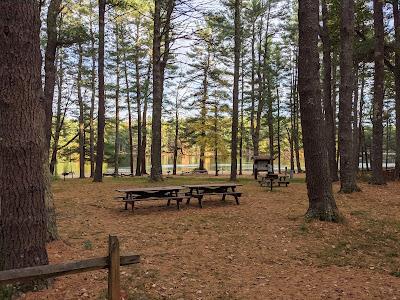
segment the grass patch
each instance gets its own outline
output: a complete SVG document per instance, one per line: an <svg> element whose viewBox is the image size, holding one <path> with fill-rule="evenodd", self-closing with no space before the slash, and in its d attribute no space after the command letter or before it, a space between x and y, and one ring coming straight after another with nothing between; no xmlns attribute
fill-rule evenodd
<svg viewBox="0 0 400 300"><path fill-rule="evenodd" d="M91 241L89 240L85 240L83 243L83 248L86 250L91 250L93 249L93 245Z"/></svg>

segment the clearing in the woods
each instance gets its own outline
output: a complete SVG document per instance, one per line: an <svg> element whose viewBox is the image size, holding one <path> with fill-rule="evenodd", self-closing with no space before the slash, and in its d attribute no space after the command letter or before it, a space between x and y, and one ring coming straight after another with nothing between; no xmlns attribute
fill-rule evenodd
<svg viewBox="0 0 400 300"><path fill-rule="evenodd" d="M123 204L113 199L118 188L152 186L145 178L107 178L103 184L92 183L91 179L56 181L53 188L55 197L61 240L50 244L48 248L51 263L106 255L108 234L115 234L120 238L122 254L133 253L141 255L141 264L121 268L121 276L124 299L322 299L400 299L400 183L389 183L387 187L372 186L361 183L362 192L349 195L336 193L336 198L344 219L342 223L306 222L303 217L308 205L304 177L296 177L288 187L276 188L271 192L261 187L250 176L239 179L243 186L238 189L244 193L239 206L229 197L226 202L205 198L203 210L194 202L178 211L174 205L166 207L166 201L140 202L135 212L123 211ZM49 290L24 295L22 299L106 299L107 275L106 270L58 278ZM176 176L165 180L161 185L176 185L211 182L228 178ZM334 185L335 193L340 188Z"/></svg>

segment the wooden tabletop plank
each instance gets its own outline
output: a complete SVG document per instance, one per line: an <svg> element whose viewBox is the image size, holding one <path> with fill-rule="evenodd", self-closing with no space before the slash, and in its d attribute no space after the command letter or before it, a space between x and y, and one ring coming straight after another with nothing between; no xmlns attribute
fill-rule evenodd
<svg viewBox="0 0 400 300"><path fill-rule="evenodd" d="M211 188L216 187L214 188L223 187L233 187L242 186L242 184L232 183L211 183L207 184L203 184L187 185L183 185L184 187L189 188Z"/></svg>
<svg viewBox="0 0 400 300"><path fill-rule="evenodd" d="M161 186L159 187L154 187L136 188L118 189L115 191L120 192L126 193L143 192L148 192L167 191L172 191L181 190L185 188L182 186Z"/></svg>

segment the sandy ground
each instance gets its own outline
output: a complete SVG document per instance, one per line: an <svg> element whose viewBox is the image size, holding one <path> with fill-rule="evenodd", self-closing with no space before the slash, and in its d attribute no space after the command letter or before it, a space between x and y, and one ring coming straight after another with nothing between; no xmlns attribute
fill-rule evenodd
<svg viewBox="0 0 400 300"><path fill-rule="evenodd" d="M121 268L123 299L400 299L400 183L391 183L385 187L378 187L361 184L362 192L349 195L337 194L338 186L334 185L336 201L345 220L341 223L306 222L303 217L307 207L307 193L303 178L297 178L287 187L276 188L272 193L261 187L248 176L241 179L243 196L238 207L231 198L222 203L218 198L205 198L203 210L194 203L177 211L175 206L167 207L163 201L140 203L134 213L122 210L123 205L113 199L116 188L152 185L145 180L128 178L118 179L107 179L101 184L77 179L55 182L53 186L57 210L59 231L62 240L49 244L48 250L51 263L63 262L106 255L108 234L118 235L122 254L141 254L141 264ZM107 277L106 270L56 278L53 287L45 291L22 295L20 299L106 299ZM209 182L213 177L194 178L178 176L164 181L163 186L195 182Z"/></svg>

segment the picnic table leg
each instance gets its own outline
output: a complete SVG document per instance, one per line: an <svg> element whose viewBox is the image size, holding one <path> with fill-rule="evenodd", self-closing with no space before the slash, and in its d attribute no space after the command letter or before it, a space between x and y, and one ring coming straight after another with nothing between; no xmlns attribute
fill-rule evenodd
<svg viewBox="0 0 400 300"><path fill-rule="evenodd" d="M270 179L270 191L274 190L273 189L273 179Z"/></svg>
<svg viewBox="0 0 400 300"><path fill-rule="evenodd" d="M131 207L133 213L134 210L134 203L136 202L132 201L131 203L132 209Z"/></svg>
<svg viewBox="0 0 400 300"><path fill-rule="evenodd" d="M177 199L177 209L180 210L180 203L182 200Z"/></svg>
<svg viewBox="0 0 400 300"><path fill-rule="evenodd" d="M238 205L240 204L239 199L240 198L236 195L234 195L236 202L237 206Z"/></svg>
<svg viewBox="0 0 400 300"><path fill-rule="evenodd" d="M199 196L198 199L200 208L203 208L202 203L202 201L203 195Z"/></svg>
<svg viewBox="0 0 400 300"><path fill-rule="evenodd" d="M189 193L186 203L188 205L190 203L191 195L193 194L193 190L191 187Z"/></svg>
<svg viewBox="0 0 400 300"><path fill-rule="evenodd" d="M167 204L167 206L170 206L170 201L172 200L168 199Z"/></svg>

